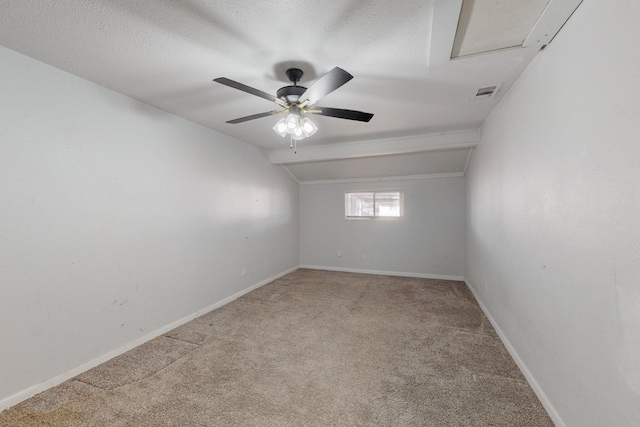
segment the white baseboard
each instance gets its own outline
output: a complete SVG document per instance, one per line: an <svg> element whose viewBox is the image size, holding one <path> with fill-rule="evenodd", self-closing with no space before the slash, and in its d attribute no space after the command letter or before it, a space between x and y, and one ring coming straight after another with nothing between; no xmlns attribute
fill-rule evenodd
<svg viewBox="0 0 640 427"><path fill-rule="evenodd" d="M460 276L428 274L404 272L372 270L348 268L326 266L306 265L300 265L301 268L320 270L334 271L356 273L379 275L422 278L463 281L464 277Z"/></svg>
<svg viewBox="0 0 640 427"><path fill-rule="evenodd" d="M298 269L300 266L295 266L272 277L264 280L232 295L180 319L136 339L119 348L113 350L79 366L53 377L10 396L0 400L0 411L15 405L35 395L55 386L132 349L159 336L215 309L223 306L244 295L249 292L258 288Z"/></svg>
<svg viewBox="0 0 640 427"><path fill-rule="evenodd" d="M484 313L494 328L502 342L530 385L545 409L556 426L561 427L565 427L566 425L551 402L542 389L531 372L510 342L508 338L501 329L474 289L469 281L465 277L464 281L472 293Z"/></svg>

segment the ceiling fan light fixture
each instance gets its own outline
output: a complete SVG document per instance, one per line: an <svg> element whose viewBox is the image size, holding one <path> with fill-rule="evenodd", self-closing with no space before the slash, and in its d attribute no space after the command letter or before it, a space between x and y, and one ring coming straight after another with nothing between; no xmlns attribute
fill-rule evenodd
<svg viewBox="0 0 640 427"><path fill-rule="evenodd" d="M318 128L309 118L302 118L297 114L290 113L286 118L282 118L274 125L273 130L282 137L285 137L288 133L295 140L301 140L311 136L317 132Z"/></svg>
<svg viewBox="0 0 640 427"><path fill-rule="evenodd" d="M299 126L299 116L298 116L294 114L289 114L285 120L285 121L287 128L287 132L291 134L293 134Z"/></svg>
<svg viewBox="0 0 640 427"><path fill-rule="evenodd" d="M317 132L318 128L310 119L305 117L305 118L301 120L300 125L301 128L303 133L304 133L305 137L309 137L313 135Z"/></svg>
<svg viewBox="0 0 640 427"><path fill-rule="evenodd" d="M287 126L286 119L282 118L274 125L273 129L276 133L282 137L285 137L287 134Z"/></svg>
<svg viewBox="0 0 640 427"><path fill-rule="evenodd" d="M291 135L294 140L301 140L305 138L307 138L306 137L301 127L298 127Z"/></svg>

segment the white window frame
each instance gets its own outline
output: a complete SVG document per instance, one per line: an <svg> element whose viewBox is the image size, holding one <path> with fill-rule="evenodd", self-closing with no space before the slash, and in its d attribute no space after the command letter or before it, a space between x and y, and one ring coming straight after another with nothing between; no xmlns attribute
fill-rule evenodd
<svg viewBox="0 0 640 427"><path fill-rule="evenodd" d="M404 190L400 189L387 189L385 190L359 190L345 191L344 200L344 205L345 219L352 220L399 220L404 218ZM374 203L373 208L374 216L348 216L348 195L354 193L373 193ZM375 193L392 193L394 192L399 193L399 209L400 211L399 216L375 216Z"/></svg>

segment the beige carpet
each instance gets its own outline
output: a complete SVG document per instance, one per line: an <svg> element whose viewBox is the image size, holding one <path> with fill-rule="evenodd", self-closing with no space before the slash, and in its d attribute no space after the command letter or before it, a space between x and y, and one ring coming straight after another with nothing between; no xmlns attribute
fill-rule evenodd
<svg viewBox="0 0 640 427"><path fill-rule="evenodd" d="M463 282L318 271L300 269L247 295L0 414L0 426L422 426L554 426Z"/></svg>

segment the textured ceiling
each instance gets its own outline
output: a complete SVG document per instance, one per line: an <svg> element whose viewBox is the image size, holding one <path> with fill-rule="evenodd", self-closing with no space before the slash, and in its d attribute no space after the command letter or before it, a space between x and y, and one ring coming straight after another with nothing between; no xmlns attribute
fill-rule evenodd
<svg viewBox="0 0 640 427"><path fill-rule="evenodd" d="M268 117L240 124L225 124L227 120L275 109L272 102L211 82L214 78L224 76L273 94L288 83L283 71L293 65L306 71L301 84L309 83L337 65L354 75L354 79L320 101L323 106L365 111L375 114L369 124L314 115L319 130L314 136L300 143L298 147L401 138L478 128L537 52L537 48L517 49L494 55L471 57L428 66L435 3L450 3L454 0L407 0L399 2L384 0L334 0L330 2L259 0L136 0L76 0L54 1L30 0L3 0L0 4L0 44L17 51L172 113L267 150L286 148L289 143L271 130L277 118ZM483 101L473 101L476 88L502 83L501 89L496 96ZM455 28L455 20L447 26Z"/></svg>

